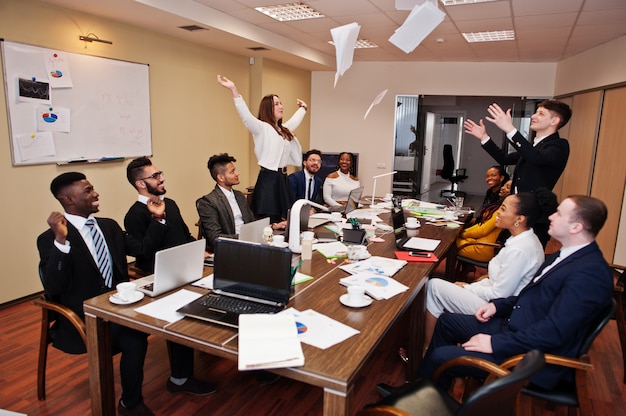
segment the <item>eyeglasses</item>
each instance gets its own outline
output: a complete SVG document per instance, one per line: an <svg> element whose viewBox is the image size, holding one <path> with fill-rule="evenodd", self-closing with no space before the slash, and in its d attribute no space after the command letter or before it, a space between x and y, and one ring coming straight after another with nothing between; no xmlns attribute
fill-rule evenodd
<svg viewBox="0 0 626 416"><path fill-rule="evenodd" d="M157 180L161 177L163 177L164 173L163 171L159 171L154 173L153 174L143 178L138 179L140 180L153 179Z"/></svg>

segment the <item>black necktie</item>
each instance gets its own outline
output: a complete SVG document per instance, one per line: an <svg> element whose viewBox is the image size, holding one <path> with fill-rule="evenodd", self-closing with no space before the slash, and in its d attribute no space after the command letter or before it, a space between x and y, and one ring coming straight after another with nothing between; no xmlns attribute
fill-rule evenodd
<svg viewBox="0 0 626 416"><path fill-rule="evenodd" d="M559 258L561 252L559 251L555 253L554 253L547 258L538 270L534 276L533 280L539 276L541 276L544 270L545 269L556 261L557 258Z"/></svg>
<svg viewBox="0 0 626 416"><path fill-rule="evenodd" d="M313 194L312 184L313 178L309 178L308 186L307 197L308 200L312 200L312 192Z"/></svg>

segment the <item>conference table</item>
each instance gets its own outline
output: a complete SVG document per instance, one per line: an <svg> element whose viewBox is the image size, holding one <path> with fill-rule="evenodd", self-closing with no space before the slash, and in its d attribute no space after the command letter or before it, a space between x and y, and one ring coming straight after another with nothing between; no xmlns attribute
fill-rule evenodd
<svg viewBox="0 0 626 416"><path fill-rule="evenodd" d="M338 280L349 275L339 267L345 259L330 262L316 251L312 259L303 262L299 271L315 278L307 282L296 285L288 306L301 311L312 309L361 332L326 349L321 349L302 343L305 360L305 366L269 370L279 375L324 389L323 414L330 416L352 415L355 410L352 405L353 389L360 372L372 357L377 347L396 322L405 316L402 323L409 322L405 332L408 337L407 352L409 356L406 372L406 380L413 380L420 361L424 341L425 287L428 277L437 264L432 262L410 262L391 277L410 289L387 300L376 301L364 308L351 308L340 304L339 297L346 293L346 289ZM237 330L190 318L184 318L171 323L137 312L136 308L164 297L169 293L154 298L147 297L132 305L114 305L109 300L109 293L84 301L92 415L115 415L115 398L110 331L110 323L115 323L164 338L222 358L236 361L238 357ZM441 260L454 251L456 236L461 230L427 224L421 219L422 225L417 236L441 240L434 253ZM368 243L368 251L374 256L393 257L396 249L394 234L391 232L381 236L383 242ZM185 289L205 294L208 289L187 285ZM205 274L211 273L211 268L205 268Z"/></svg>

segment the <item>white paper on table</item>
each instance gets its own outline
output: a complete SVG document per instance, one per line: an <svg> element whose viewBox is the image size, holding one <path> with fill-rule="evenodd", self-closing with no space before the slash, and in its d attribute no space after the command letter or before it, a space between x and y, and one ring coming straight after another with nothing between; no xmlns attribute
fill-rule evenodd
<svg viewBox="0 0 626 416"><path fill-rule="evenodd" d="M312 248L316 250L326 258L337 257L343 257L347 256L347 246L341 242L337 241L338 242L334 242L322 243L314 244Z"/></svg>
<svg viewBox="0 0 626 416"><path fill-rule="evenodd" d="M384 90L376 96L370 105L364 116L364 120L365 120L372 108L376 105L380 103L388 91L388 89L386 89Z"/></svg>
<svg viewBox="0 0 626 416"><path fill-rule="evenodd" d="M311 309L301 312L293 308L289 308L279 313L282 314L290 314L294 316L298 330L298 336L301 342L322 349L326 349L347 339L361 332L327 316L317 312Z"/></svg>
<svg viewBox="0 0 626 416"><path fill-rule="evenodd" d="M158 300L137 308L134 310L136 311L152 317L170 322L174 322L183 318L185 316L175 311L202 296L202 294L184 289L182 289L174 293Z"/></svg>
<svg viewBox="0 0 626 416"><path fill-rule="evenodd" d="M353 285L362 286L367 294L376 300L388 299L408 290L408 287L398 282L390 277L368 272L363 272L340 279L340 284L347 287Z"/></svg>
<svg viewBox="0 0 626 416"><path fill-rule="evenodd" d="M330 30L336 52L336 64L337 66L334 85L335 88L340 75L341 77L351 66L353 62L353 58L354 50L360 29L360 25L356 23L351 23L346 25L334 28Z"/></svg>
<svg viewBox="0 0 626 416"><path fill-rule="evenodd" d="M239 371L272 368L292 367L304 365L304 357L297 330L294 316L287 314L241 314L239 318L238 339L238 367Z"/></svg>
<svg viewBox="0 0 626 416"><path fill-rule="evenodd" d="M207 276L206 276L201 279L197 281L192 283L193 286L201 287L207 289L213 289L213 282L214 276L215 275L211 274Z"/></svg>
<svg viewBox="0 0 626 416"><path fill-rule="evenodd" d="M443 21L445 15L439 8L428 1L420 6L415 6L405 21L395 32L389 39L389 41L407 54L413 51L423 40L427 36Z"/></svg>
<svg viewBox="0 0 626 416"><path fill-rule="evenodd" d="M431 239L416 237L412 237L402 246L406 249L418 250L423 251L434 251L440 243L440 240Z"/></svg>
<svg viewBox="0 0 626 416"><path fill-rule="evenodd" d="M403 267L407 264L407 261L403 260L377 256L373 256L369 258L358 262L345 264L338 267L349 273L354 274L365 272L385 276L392 276Z"/></svg>

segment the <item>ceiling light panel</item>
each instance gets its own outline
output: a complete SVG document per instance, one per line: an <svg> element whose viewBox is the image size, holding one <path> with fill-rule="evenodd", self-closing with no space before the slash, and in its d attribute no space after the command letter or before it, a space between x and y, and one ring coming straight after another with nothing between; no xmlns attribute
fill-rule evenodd
<svg viewBox="0 0 626 416"><path fill-rule="evenodd" d="M277 5L258 7L254 9L274 19L282 22L289 21L301 20L325 17L322 13L303 3L298 2L288 3Z"/></svg>
<svg viewBox="0 0 626 416"><path fill-rule="evenodd" d="M468 43L485 42L504 41L515 40L515 34L513 30L504 30L502 31L476 32L462 33L463 37L465 38Z"/></svg>

